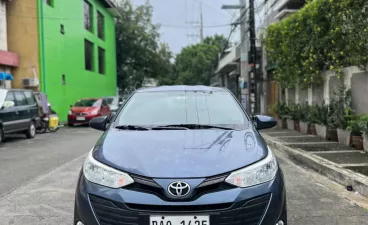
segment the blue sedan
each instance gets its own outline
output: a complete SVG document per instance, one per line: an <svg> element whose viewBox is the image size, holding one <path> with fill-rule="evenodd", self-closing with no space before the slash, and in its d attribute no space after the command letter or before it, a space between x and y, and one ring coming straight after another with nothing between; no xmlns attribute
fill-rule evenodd
<svg viewBox="0 0 368 225"><path fill-rule="evenodd" d="M226 89L201 86L164 86L138 90L130 97L112 120L106 117L99 117L90 121L90 127L105 131L88 155L80 174L76 191L74 221L74 225L287 225L286 197L283 174L272 151L265 143L257 130L270 128L276 125L275 119L265 116L255 116L250 118L234 96Z"/></svg>

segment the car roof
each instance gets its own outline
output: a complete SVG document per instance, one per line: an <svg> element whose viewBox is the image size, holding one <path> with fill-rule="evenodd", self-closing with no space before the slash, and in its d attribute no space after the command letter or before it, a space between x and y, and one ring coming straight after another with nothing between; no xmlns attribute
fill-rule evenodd
<svg viewBox="0 0 368 225"><path fill-rule="evenodd" d="M171 86L163 86L147 88L138 89L136 92L140 93L149 92L154 92L173 91L200 91L209 92L213 91L220 92L227 91L227 89L218 87L213 87L197 85L196 86L184 85L175 85Z"/></svg>
<svg viewBox="0 0 368 225"><path fill-rule="evenodd" d="M101 98L80 98L82 99L78 99L81 100L101 100Z"/></svg>

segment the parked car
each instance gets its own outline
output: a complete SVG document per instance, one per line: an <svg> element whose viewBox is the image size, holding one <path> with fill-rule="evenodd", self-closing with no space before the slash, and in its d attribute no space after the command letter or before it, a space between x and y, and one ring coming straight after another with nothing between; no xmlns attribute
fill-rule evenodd
<svg viewBox="0 0 368 225"><path fill-rule="evenodd" d="M77 101L77 102L70 106L71 107L68 113L68 126L72 126L76 124L88 124L88 122L92 119L96 117L102 116L106 116L110 117L111 113L110 108L106 100L101 98L84 98L86 99L81 99Z"/></svg>
<svg viewBox="0 0 368 225"><path fill-rule="evenodd" d="M37 103L34 95L32 90L13 89L0 89L0 107L1 105L0 114L0 142L4 140L8 134L15 133L24 133L27 138L34 138L36 134L36 128L40 122L39 111Z"/></svg>
<svg viewBox="0 0 368 225"><path fill-rule="evenodd" d="M110 108L112 114L115 114L119 108L120 106L119 96L109 96L102 98L105 99Z"/></svg>
<svg viewBox="0 0 368 225"><path fill-rule="evenodd" d="M264 141L258 131L275 126L276 122L273 118L266 116L249 117L241 105L228 89L196 86L173 86L138 90L128 100L111 122L107 117L98 117L90 121L90 126L104 133L88 155L79 177L76 190L74 220L74 224L96 225L101 224L191 225L243 224L272 225L287 225L286 196L283 174L274 154Z"/></svg>

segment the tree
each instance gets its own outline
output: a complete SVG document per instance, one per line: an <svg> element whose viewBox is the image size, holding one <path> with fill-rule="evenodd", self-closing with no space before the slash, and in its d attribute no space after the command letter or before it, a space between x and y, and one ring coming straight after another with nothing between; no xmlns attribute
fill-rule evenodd
<svg viewBox="0 0 368 225"><path fill-rule="evenodd" d="M170 60L172 55L167 45L159 43L159 25L152 24L152 14L153 8L148 2L145 4L134 8L129 0L125 0L118 3L117 6L118 10L121 15L116 21L116 36L117 58L117 67L118 87L124 90L130 89L133 90L140 87L145 78L157 78L164 72L171 70Z"/></svg>
<svg viewBox="0 0 368 225"><path fill-rule="evenodd" d="M176 55L175 63L171 73L168 73L166 77L159 79L159 84L175 84L198 85L209 85L212 76L215 68L217 64L217 59L219 54L223 49L227 42L227 39L221 35L216 35L212 37L206 37L202 43L197 44L189 46L183 48L180 53Z"/></svg>

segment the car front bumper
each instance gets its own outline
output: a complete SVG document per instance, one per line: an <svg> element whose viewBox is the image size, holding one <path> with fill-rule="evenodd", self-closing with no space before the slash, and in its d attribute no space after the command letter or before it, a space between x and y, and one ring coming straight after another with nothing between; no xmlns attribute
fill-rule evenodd
<svg viewBox="0 0 368 225"><path fill-rule="evenodd" d="M255 224L264 225L274 225L281 219L285 220L286 198L285 190L282 171L279 169L275 179L269 182L259 185L247 188L234 188L220 191L212 192L202 195L191 201L166 201L154 194L124 189L113 189L94 184L86 180L81 171L76 191L75 204L74 225L79 221L86 225L116 224L145 225L149 225L150 215L162 215L166 216L173 215L210 215L210 225L238 224L247 225Z"/></svg>
<svg viewBox="0 0 368 225"><path fill-rule="evenodd" d="M68 118L68 124L88 124L91 119L92 121L92 119L97 117L101 115L93 115L79 116L85 118L82 120L77 120L77 116L71 115L73 116L69 115Z"/></svg>

